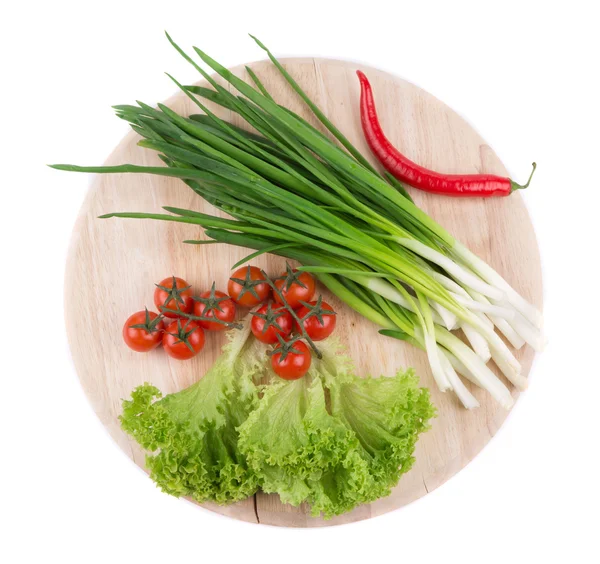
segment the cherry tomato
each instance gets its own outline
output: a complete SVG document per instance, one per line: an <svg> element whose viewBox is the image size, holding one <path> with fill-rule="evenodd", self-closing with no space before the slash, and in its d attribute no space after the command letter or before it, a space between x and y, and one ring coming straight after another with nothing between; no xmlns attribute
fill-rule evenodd
<svg viewBox="0 0 600 564"><path fill-rule="evenodd" d="M272 304L264 305L255 312L252 313L251 330L255 337L260 341L267 344L274 344L278 342L277 334L286 337L291 333L293 325L293 320L291 315L284 307L278 306L272 309Z"/></svg>
<svg viewBox="0 0 600 564"><path fill-rule="evenodd" d="M122 333L125 343L133 350L139 352L147 352L159 346L162 341L164 328L164 323L161 316L154 312L150 312L146 309L145 311L140 311L133 314L127 319L123 327Z"/></svg>
<svg viewBox="0 0 600 564"><path fill-rule="evenodd" d="M313 277L307 272L299 272L295 269L291 269L288 264L287 272L275 280L275 285L281 293L292 309L296 309L302 306L301 301L307 302L311 300L315 293L315 282ZM281 300L277 294L275 294L275 300L281 304Z"/></svg>
<svg viewBox="0 0 600 564"><path fill-rule="evenodd" d="M179 310L184 313L190 313L193 307L193 300L191 286L183 279L172 276L161 281L156 287L154 294L154 302L158 310L163 313L166 317L173 318L178 318L182 317L176 312ZM165 308L172 311L162 310Z"/></svg>
<svg viewBox="0 0 600 564"><path fill-rule="evenodd" d="M258 267L251 266L247 267L243 267L234 272L228 283L228 293L237 304L244 307L253 307L265 300L270 296L271 289Z"/></svg>
<svg viewBox="0 0 600 564"><path fill-rule="evenodd" d="M201 326L194 321L177 319L169 324L163 336L163 346L167 354L173 358L180 360L186 360L195 356L201 351L204 346L205 340L204 332Z"/></svg>
<svg viewBox="0 0 600 564"><path fill-rule="evenodd" d="M309 337L314 341L319 341L328 338L334 330L336 325L336 315L333 309L328 303L323 301L319 297L319 300L309 302L310 308L304 306L297 310L297 315L301 320L304 328Z"/></svg>
<svg viewBox="0 0 600 564"><path fill-rule="evenodd" d="M235 304L231 298L223 292L215 290L215 283L210 290L203 292L200 296L195 298L194 311L194 316L212 317L217 319L226 323L232 323L235 317L236 309ZM229 328L226 324L213 321L196 320L203 329L210 331L221 331Z"/></svg>
<svg viewBox="0 0 600 564"><path fill-rule="evenodd" d="M301 341L295 341L292 343L286 343L277 347L271 356L271 360L272 368L278 376L286 380L295 380L304 376L310 367L311 363L311 354L307 345Z"/></svg>

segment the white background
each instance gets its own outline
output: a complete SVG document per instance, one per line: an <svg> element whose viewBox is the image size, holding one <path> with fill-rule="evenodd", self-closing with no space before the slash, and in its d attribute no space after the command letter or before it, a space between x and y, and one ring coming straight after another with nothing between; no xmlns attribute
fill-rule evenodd
<svg viewBox="0 0 600 564"><path fill-rule="evenodd" d="M592 2L357 2L210 2L59 2L16 2L2 10L1 162L2 300L6 318L2 327L0 487L0 561L8 564L38 562L296 562L312 561L503 562L551 561L598 562L598 403L599 395L597 278L600 147L599 37ZM352 59L391 71L423 87L467 118L483 135L518 180L524 178L534 157L539 165L532 188L524 195L535 225L542 252L549 347L535 363L530 386L497 436L469 466L440 488L410 506L366 522L317 530L293 530L251 525L218 516L160 493L113 443L86 402L71 363L63 325L63 273L70 233L88 182L85 177L47 170L43 163L62 162L100 165L128 128L112 115L110 104L162 100L174 91L163 70L191 82L195 75L166 43L162 30L168 29L183 46L198 44L227 66L264 57L245 33L255 33L279 55L314 55Z"/></svg>

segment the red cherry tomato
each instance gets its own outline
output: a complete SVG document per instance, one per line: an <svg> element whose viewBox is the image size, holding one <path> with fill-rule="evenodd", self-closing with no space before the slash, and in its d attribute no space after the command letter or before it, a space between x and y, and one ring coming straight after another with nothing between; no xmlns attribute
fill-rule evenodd
<svg viewBox="0 0 600 564"><path fill-rule="evenodd" d="M332 307L326 302L319 300L308 302L312 308L304 306L297 310L297 315L300 319L305 330L309 337L314 341L318 341L323 340L330 336L334 330L336 325L336 316Z"/></svg>
<svg viewBox="0 0 600 564"><path fill-rule="evenodd" d="M185 321L178 319L169 324L163 336L163 346L167 354L173 358L180 360L187 360L197 355L203 348L205 341L204 331L200 325L194 321Z"/></svg>
<svg viewBox="0 0 600 564"><path fill-rule="evenodd" d="M296 309L302 306L301 301L307 302L311 300L315 293L315 282L313 277L307 272L299 272L295 269L292 270L288 265L287 271L275 281L275 285L292 309ZM279 296L275 292L275 300L279 303L281 303Z"/></svg>
<svg viewBox="0 0 600 564"><path fill-rule="evenodd" d="M310 351L305 343L301 341L295 341L285 355L284 351L284 347L290 344L279 345L271 356L271 361L272 367L276 374L283 379L290 380L295 380L304 376L310 368L311 362L311 355Z"/></svg>
<svg viewBox="0 0 600 564"><path fill-rule="evenodd" d="M244 307L253 307L267 299L270 295L271 289L258 267L251 266L247 267L243 267L234 272L228 283L228 293L237 304Z"/></svg>
<svg viewBox="0 0 600 564"><path fill-rule="evenodd" d="M236 309L235 304L231 298L223 292L215 290L214 283L211 290L206 291L196 297L193 310L195 316L202 317L216 318L224 323L219 323L215 321L196 320L203 329L210 331L220 331L225 330L229 327L225 323L232 323L235 317Z"/></svg>
<svg viewBox="0 0 600 564"><path fill-rule="evenodd" d="M134 313L127 319L123 327L122 333L125 343L133 350L137 352L147 352L154 349L159 346L162 341L164 328L164 323L161 318L157 313L146 310Z"/></svg>
<svg viewBox="0 0 600 564"><path fill-rule="evenodd" d="M274 344L278 342L277 334L281 335L282 337L286 337L291 333L293 325L293 320L291 315L283 306L278 306L272 307L272 304L264 305L255 312L252 313L251 330L255 337L260 341L267 344Z"/></svg>
<svg viewBox="0 0 600 564"><path fill-rule="evenodd" d="M176 312L179 310L184 313L190 313L193 307L193 300L191 286L183 279L172 276L161 281L156 287L154 294L154 302L158 310L163 313L166 317L173 318L178 318L182 317Z"/></svg>

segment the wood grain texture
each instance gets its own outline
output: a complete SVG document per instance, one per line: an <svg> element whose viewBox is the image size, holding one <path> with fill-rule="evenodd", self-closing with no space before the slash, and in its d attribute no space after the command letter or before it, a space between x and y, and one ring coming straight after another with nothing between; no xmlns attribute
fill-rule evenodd
<svg viewBox="0 0 600 564"><path fill-rule="evenodd" d="M209 335L204 352L188 363L170 360L160 349L144 355L131 352L121 341L121 325L130 313L152 306L153 283L173 274L188 280L198 292L210 287L213 280L225 288L232 264L247 254L247 250L222 245L190 246L180 243L185 239L203 238L199 228L172 223L132 220L98 220L97 215L115 211L158 211L165 205L216 212L179 180L142 175L96 176L76 222L66 272L66 324L74 363L84 389L96 413L120 447L140 466L144 466L144 453L119 428L120 403L136 385L149 381L168 394L199 380L215 360L224 342L224 335ZM424 353L406 344L378 335L376 327L326 294L326 299L344 313L338 317L338 334L347 345L360 373L391 375L400 367L414 366L423 385L430 387L439 415L432 427L418 442L415 465L389 497L328 521L310 517L305 507L295 508L281 503L277 496L260 493L244 502L224 507L205 504L208 509L245 521L296 527L313 527L358 521L390 511L429 493L466 465L488 442L508 415L482 390L466 383L482 406L472 412L462 408L452 393L441 394L436 388ZM506 170L494 152L465 121L436 98L407 82L377 70L364 68L373 86L382 124L392 142L410 158L442 172L457 173L486 172L506 175ZM458 200L411 191L416 203L504 276L524 296L541 308L542 285L539 255L535 235L520 194L502 199ZM359 87L353 63L319 59L287 59L283 63L309 95L364 154L371 156L361 133L358 109ZM278 101L318 125L270 63L263 61L251 65ZM161 164L153 152L136 147L138 137L130 132L112 153L106 164ZM253 262L275 275L284 267L283 259L264 255ZM182 114L198 113L188 98L178 94L166 103ZM516 353L527 376L535 353L526 346ZM220 116L242 126L241 120L227 111L211 106ZM246 80L246 71L241 66L233 71Z"/></svg>

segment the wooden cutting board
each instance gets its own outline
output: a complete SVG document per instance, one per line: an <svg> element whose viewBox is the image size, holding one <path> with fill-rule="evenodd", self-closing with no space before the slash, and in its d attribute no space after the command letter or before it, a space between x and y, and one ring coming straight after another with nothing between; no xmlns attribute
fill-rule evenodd
<svg viewBox="0 0 600 564"><path fill-rule="evenodd" d="M119 446L143 469L145 453L119 428L120 405L134 387L148 381L167 393L182 389L201 378L219 354L225 336L210 333L203 353L187 363L171 360L159 349L148 354L133 353L122 343L121 328L128 315L147 306L152 309L153 284L172 274L188 280L198 293L209 288L213 280L225 290L231 265L247 254L247 250L222 245L188 246L180 241L201 238L201 231L194 226L146 220L98 220L97 215L115 211L159 212L164 204L214 213L213 209L177 179L132 174L96 176L75 225L66 272L66 324L74 363L84 389L97 414ZM243 502L223 507L205 504L210 510L246 521L285 526L312 527L345 523L373 517L412 502L445 482L468 463L492 437L508 415L486 392L466 383L482 405L471 413L460 406L454 394L438 392L423 352L404 343L378 335L377 327L322 291L339 312L337 333L347 345L360 374L392 375L400 367L414 366L423 385L429 387L439 412L432 429L420 438L416 452L416 463L390 496L328 521L310 517L306 507L295 508L281 503L276 495L259 494ZM436 98L407 82L383 72L362 66L372 83L382 124L392 143L416 162L443 172L508 174L498 157L470 125ZM540 262L535 235L520 194L507 198L464 200L429 195L412 190L416 203L504 276L525 298L542 307L542 286ZM287 59L284 65L311 97L364 155L371 156L361 133L358 108L359 86L353 63L322 59ZM277 100L317 125L316 121L269 62L250 64ZM130 132L114 150L106 164L162 164L153 152L137 147L138 136ZM199 113L197 108L182 94L175 95L166 104L181 114ZM253 262L275 276L283 270L284 259L264 255ZM527 376L535 353L527 346L516 353ZM241 120L226 110L211 106L220 116L241 126ZM243 66L233 70L247 80Z"/></svg>

